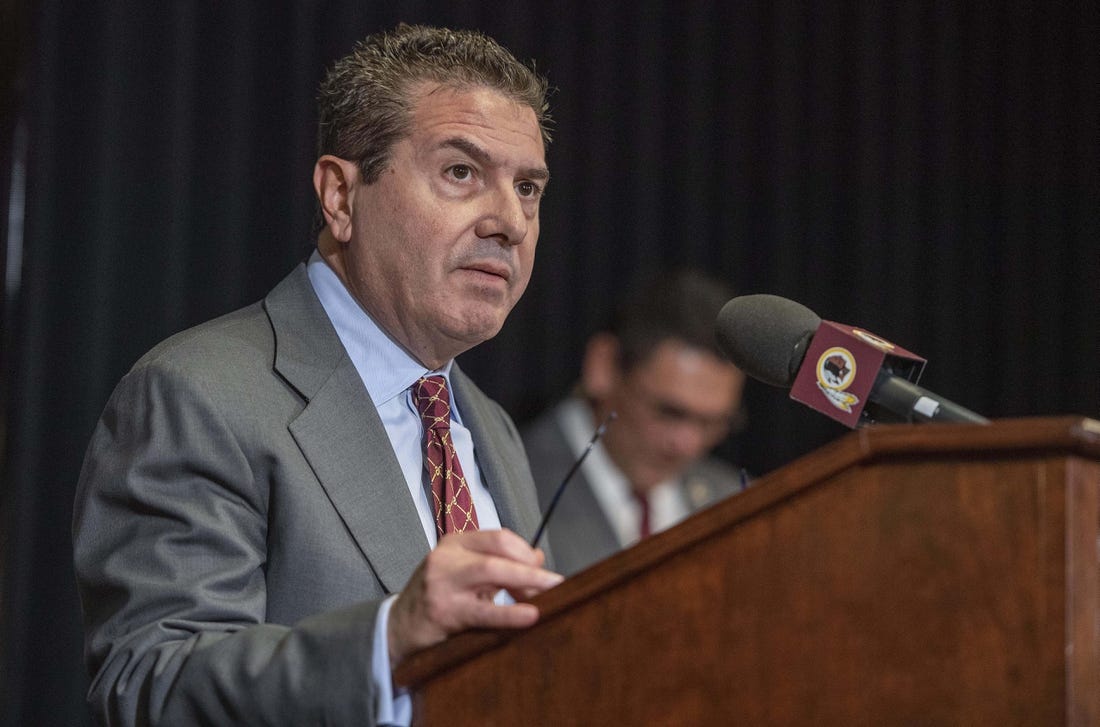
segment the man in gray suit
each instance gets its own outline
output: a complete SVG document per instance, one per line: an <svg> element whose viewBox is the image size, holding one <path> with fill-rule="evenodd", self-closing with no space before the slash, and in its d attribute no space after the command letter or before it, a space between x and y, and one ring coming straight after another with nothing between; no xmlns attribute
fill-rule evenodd
<svg viewBox="0 0 1100 727"><path fill-rule="evenodd" d="M543 568L544 555L526 544L540 518L527 462L512 420L453 365L454 356L495 335L529 281L538 231L539 201L547 180L545 82L490 39L475 33L405 26L368 38L328 72L320 93L319 154L313 177L323 221L314 255L274 288L262 302L177 335L145 355L117 386L93 435L78 486L74 523L75 560L87 632L86 653L93 678L89 698L100 721L111 724L339 724L408 723L410 700L392 680L390 670L410 654L471 627L524 627L536 622L537 608L515 601L554 586L562 577ZM426 469L425 439L440 442L453 478ZM460 497L469 498L469 530L450 517ZM435 388L423 414L411 393L430 381ZM435 507L443 482L457 493L445 508ZM450 401L446 415L430 408Z"/></svg>
<svg viewBox="0 0 1100 727"><path fill-rule="evenodd" d="M548 540L559 571L569 575L653 533L673 525L691 513L745 487L742 476L728 464L707 455L740 416L744 375L724 358L716 346L713 330L717 313L732 294L721 284L695 271L682 271L646 282L621 304L609 330L591 336L586 346L578 392L525 427L522 433L543 508L547 508L564 475L586 446L598 424L616 412L601 442L593 449L559 501L548 525Z"/></svg>

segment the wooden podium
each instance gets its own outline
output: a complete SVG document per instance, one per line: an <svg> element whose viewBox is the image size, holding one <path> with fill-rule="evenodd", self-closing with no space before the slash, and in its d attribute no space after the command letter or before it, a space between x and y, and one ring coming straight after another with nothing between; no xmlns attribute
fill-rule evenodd
<svg viewBox="0 0 1100 727"><path fill-rule="evenodd" d="M540 623L525 632L468 632L411 658L396 676L414 689L414 725L473 724L496 725L1100 725L1100 550L1100 422L1077 418L1003 420L989 425L888 426L859 430L759 480L754 487L577 575L535 599L543 614Z"/></svg>

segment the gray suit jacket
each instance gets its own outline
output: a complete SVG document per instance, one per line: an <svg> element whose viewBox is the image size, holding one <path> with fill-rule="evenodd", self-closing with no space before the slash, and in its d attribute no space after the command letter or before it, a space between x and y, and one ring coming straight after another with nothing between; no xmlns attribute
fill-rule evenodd
<svg viewBox="0 0 1100 727"><path fill-rule="evenodd" d="M376 713L370 661L376 610L382 597L401 589L429 548L400 468L374 406L311 286L301 265L259 303L174 336L145 355L117 386L93 434L77 489L74 523L75 562L86 627L86 657L94 677L89 696L98 717L113 724L372 724ZM539 520L533 485L518 434L507 414L455 367L451 384L473 438L478 463L504 526L530 538Z"/></svg>
<svg viewBox="0 0 1100 727"><path fill-rule="evenodd" d="M603 511L582 468L567 487L548 523L546 536L558 572L570 575L619 551L621 547L613 528ZM537 489L540 505L545 512L555 492L576 458L569 445L559 419L559 407L553 407L521 430ZM694 464L678 482L682 494L691 511L698 511L741 489L740 475L732 466L715 458L705 458Z"/></svg>

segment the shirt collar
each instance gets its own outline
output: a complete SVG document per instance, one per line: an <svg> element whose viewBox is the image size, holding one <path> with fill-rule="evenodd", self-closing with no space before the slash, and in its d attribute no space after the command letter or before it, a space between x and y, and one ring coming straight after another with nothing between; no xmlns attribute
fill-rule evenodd
<svg viewBox="0 0 1100 727"><path fill-rule="evenodd" d="M351 294L318 252L314 250L307 264L307 272L319 299L376 407L402 394L419 378L431 374L442 374L450 387L450 372L454 360L449 361L437 371L431 371L414 359L385 332L379 326Z"/></svg>

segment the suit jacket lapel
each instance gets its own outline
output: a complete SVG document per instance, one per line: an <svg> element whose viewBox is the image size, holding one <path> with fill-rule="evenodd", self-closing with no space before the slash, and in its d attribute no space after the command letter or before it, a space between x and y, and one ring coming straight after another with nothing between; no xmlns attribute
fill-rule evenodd
<svg viewBox="0 0 1100 727"><path fill-rule="evenodd" d="M264 303L275 333L276 345L275 369L307 400L306 406L288 428L346 526L387 592L400 590L429 549L403 475L375 407L315 295L303 265L298 268L271 292Z"/></svg>

